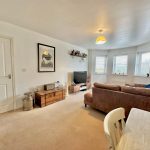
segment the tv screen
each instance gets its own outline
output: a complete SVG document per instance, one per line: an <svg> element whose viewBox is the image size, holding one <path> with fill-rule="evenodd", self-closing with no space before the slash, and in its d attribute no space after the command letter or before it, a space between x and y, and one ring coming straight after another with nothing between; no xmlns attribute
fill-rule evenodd
<svg viewBox="0 0 150 150"><path fill-rule="evenodd" d="M78 72L74 72L74 83L78 84L79 83L86 83L87 77L87 71L82 71Z"/></svg>

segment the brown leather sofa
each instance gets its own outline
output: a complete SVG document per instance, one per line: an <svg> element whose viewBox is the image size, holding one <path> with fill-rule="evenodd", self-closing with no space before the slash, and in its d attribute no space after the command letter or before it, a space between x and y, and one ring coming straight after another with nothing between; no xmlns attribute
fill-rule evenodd
<svg viewBox="0 0 150 150"><path fill-rule="evenodd" d="M92 94L90 93L86 93L84 96L84 100L85 108L87 105L91 105L90 106L106 113L107 113L112 110L119 107L124 107L125 109L126 117L127 117L132 107L137 108L145 110L150 111L150 89L147 89L140 86L141 87L134 86L136 87L130 86L126 86L112 85L108 85L104 84L94 83L94 87L92 89Z"/></svg>

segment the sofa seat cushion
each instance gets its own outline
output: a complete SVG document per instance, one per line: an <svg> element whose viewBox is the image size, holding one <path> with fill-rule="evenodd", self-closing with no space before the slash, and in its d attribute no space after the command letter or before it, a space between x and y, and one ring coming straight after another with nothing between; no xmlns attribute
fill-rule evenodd
<svg viewBox="0 0 150 150"><path fill-rule="evenodd" d="M146 96L150 96L150 89L143 88L139 87L132 87L122 86L121 89L122 92L129 93L133 94Z"/></svg>
<svg viewBox="0 0 150 150"><path fill-rule="evenodd" d="M106 84L94 83L94 87L99 88L111 90L116 91L120 91L121 89L122 88L118 85L108 85Z"/></svg>

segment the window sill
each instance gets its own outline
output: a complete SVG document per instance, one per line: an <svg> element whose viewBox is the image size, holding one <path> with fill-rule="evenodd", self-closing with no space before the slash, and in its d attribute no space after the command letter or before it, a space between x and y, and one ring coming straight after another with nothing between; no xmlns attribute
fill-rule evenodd
<svg viewBox="0 0 150 150"><path fill-rule="evenodd" d="M128 74L118 74L112 73L112 75L117 76L128 76Z"/></svg>
<svg viewBox="0 0 150 150"><path fill-rule="evenodd" d="M106 75L106 73L95 73L95 75Z"/></svg>
<svg viewBox="0 0 150 150"><path fill-rule="evenodd" d="M150 77L149 77L142 75L134 75L134 77L146 78L150 78Z"/></svg>

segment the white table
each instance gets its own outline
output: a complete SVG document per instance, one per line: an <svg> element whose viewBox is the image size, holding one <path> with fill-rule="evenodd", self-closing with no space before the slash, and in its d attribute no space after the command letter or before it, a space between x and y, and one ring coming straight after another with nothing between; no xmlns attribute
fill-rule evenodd
<svg viewBox="0 0 150 150"><path fill-rule="evenodd" d="M124 132L117 147L117 150L150 150L150 112L134 108L132 109L131 110L129 116L127 120Z"/></svg>

